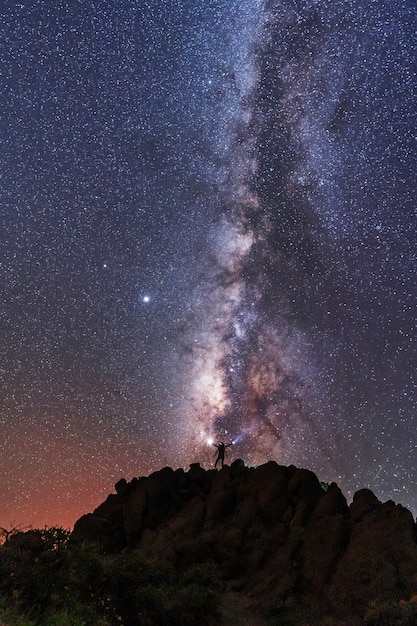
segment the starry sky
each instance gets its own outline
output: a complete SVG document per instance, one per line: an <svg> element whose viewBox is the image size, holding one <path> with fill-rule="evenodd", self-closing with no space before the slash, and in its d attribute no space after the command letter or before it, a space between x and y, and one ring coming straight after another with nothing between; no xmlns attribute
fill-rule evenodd
<svg viewBox="0 0 417 626"><path fill-rule="evenodd" d="M381 500L394 499L417 513L417 356L416 47L417 9L414 0L3 0L0 6L1 55L0 246L0 527L59 525L67 527L102 502L118 479L144 475L164 467L213 466L216 442L233 443L225 459L243 458L248 466L273 460L314 470L322 481L336 481L348 497L363 486L372 489Z"/></svg>

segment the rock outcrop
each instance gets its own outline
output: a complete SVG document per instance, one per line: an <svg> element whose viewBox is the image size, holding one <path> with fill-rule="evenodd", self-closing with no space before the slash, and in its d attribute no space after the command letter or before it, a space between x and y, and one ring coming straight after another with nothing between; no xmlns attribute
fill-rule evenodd
<svg viewBox="0 0 417 626"><path fill-rule="evenodd" d="M364 489L356 493L350 507L335 482L323 488L315 474L308 470L281 466L273 462L254 468L246 468L240 459L220 471L204 469L194 463L187 472L165 468L145 478L133 479L129 484L123 479L116 484L116 494L112 494L93 513L85 515L76 522L72 536L74 541L96 541L108 553L124 550L140 550L144 557L167 560L182 569L206 562L215 564L229 592L252 598L252 605L258 605L264 611L297 606L303 608L320 623L320 616L333 616L335 621L350 619L349 623L380 623L366 620L371 607L414 602L417 589L417 530L411 512L394 502L381 503L371 491Z"/></svg>

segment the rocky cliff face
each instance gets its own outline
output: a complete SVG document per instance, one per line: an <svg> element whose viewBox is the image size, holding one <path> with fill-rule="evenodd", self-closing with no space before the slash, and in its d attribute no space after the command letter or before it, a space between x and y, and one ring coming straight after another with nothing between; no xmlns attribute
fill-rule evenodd
<svg viewBox="0 0 417 626"><path fill-rule="evenodd" d="M364 489L356 493L350 506L334 482L325 491L314 473L307 470L280 466L273 461L253 469L245 467L242 461L238 460L220 471L206 470L194 463L187 472L165 468L145 478L133 479L129 484L123 479L116 484L116 491L91 514L83 515L75 525L72 539L97 541L106 552L118 552L125 548L139 550L147 557L168 560L182 570L197 563L214 562L227 591L262 607L301 607L319 620L333 616L333 623L391 623L372 620L372 611L378 612L375 607L390 606L392 611L404 606L417 619L417 559L417 529L410 511L391 501L382 504L371 491Z"/></svg>

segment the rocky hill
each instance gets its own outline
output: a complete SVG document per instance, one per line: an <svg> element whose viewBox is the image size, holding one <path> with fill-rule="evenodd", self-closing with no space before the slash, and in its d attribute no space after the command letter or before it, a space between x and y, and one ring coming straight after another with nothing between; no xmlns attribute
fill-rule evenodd
<svg viewBox="0 0 417 626"><path fill-rule="evenodd" d="M268 623L304 624L417 624L417 552L417 529L411 513L402 506L391 501L381 503L371 491L363 489L356 493L350 506L336 484L322 485L312 471L291 466L285 467L273 462L254 468L245 467L240 459L218 471L205 469L194 463L187 472L166 468L128 483L123 479L116 484L116 491L92 513L83 516L76 522L72 537L75 542L89 541L98 543L107 554L137 551L146 558L167 561L181 572L200 564L208 563L215 567L222 584L223 598L235 609L235 624L250 625Z"/></svg>

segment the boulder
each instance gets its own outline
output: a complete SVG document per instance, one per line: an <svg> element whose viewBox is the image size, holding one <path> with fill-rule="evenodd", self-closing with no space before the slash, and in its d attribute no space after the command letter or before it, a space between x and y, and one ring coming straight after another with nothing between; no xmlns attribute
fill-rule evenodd
<svg viewBox="0 0 417 626"><path fill-rule="evenodd" d="M403 507L390 501L382 505L369 490L362 490L351 506L352 516L350 520L352 530L345 550L338 562L337 569L332 581L331 589L332 605L342 612L349 603L353 611L360 615L369 603L398 603L401 599L408 598L415 592L417 565L417 548L414 523L411 513Z"/></svg>

